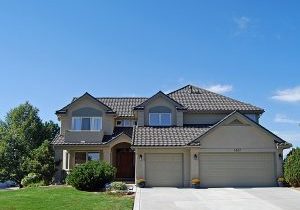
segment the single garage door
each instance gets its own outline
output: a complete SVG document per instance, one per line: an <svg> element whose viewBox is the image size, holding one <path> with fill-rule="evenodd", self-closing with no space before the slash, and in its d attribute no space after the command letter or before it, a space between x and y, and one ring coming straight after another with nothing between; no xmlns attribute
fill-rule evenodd
<svg viewBox="0 0 300 210"><path fill-rule="evenodd" d="M183 155L181 154L150 154L150 153L145 155L146 173L146 185L150 187L161 186L183 187Z"/></svg>
<svg viewBox="0 0 300 210"><path fill-rule="evenodd" d="M206 187L242 187L275 186L276 181L275 174L275 170L274 153L210 153L206 154L204 153L199 155L199 166L200 174L201 186Z"/></svg>

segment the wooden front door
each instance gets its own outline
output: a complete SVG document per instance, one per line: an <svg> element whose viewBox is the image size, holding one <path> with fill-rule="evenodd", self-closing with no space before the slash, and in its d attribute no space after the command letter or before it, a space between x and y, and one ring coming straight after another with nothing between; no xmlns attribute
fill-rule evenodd
<svg viewBox="0 0 300 210"><path fill-rule="evenodd" d="M116 150L117 154L115 155L117 156L116 161L117 172L116 177L117 178L131 179L134 178L135 168L135 156L133 151L129 148L121 148Z"/></svg>

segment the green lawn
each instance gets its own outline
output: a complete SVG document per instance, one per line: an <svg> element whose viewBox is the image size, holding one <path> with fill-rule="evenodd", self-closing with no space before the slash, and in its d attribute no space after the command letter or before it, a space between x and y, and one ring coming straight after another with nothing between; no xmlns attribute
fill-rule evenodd
<svg viewBox="0 0 300 210"><path fill-rule="evenodd" d="M79 191L73 188L69 187L63 187L49 187L31 188L23 189L12 191L4 190L0 190L0 210L6 209L13 210L33 210L37 209L66 210L77 210L87 210L91 209L96 210L128 210L133 208L133 198L128 196L112 195L105 193L99 193L87 192Z"/></svg>

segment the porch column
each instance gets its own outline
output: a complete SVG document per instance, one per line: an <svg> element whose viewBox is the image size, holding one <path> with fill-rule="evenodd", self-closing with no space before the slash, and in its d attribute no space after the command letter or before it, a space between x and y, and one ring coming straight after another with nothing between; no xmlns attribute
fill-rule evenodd
<svg viewBox="0 0 300 210"><path fill-rule="evenodd" d="M106 148L104 149L103 150L103 160L109 163L111 163L111 149L110 148Z"/></svg>

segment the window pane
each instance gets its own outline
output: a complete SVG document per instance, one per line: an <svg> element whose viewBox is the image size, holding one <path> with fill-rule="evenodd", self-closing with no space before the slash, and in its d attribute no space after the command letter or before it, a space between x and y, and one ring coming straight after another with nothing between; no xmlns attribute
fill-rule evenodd
<svg viewBox="0 0 300 210"><path fill-rule="evenodd" d="M81 164L86 162L86 153L84 152L76 152L75 155L75 164Z"/></svg>
<svg viewBox="0 0 300 210"><path fill-rule="evenodd" d="M92 129L90 130L94 130L99 131L101 130L101 118L99 117L95 117L93 118L92 119Z"/></svg>
<svg viewBox="0 0 300 210"><path fill-rule="evenodd" d="M152 126L158 126L159 124L159 113L149 113L149 125Z"/></svg>
<svg viewBox="0 0 300 210"><path fill-rule="evenodd" d="M169 113L160 113L161 117L160 115L160 122L162 126L167 126L171 125L171 114Z"/></svg>
<svg viewBox="0 0 300 210"><path fill-rule="evenodd" d="M89 152L88 155L88 159L89 161L94 160L98 161L99 159L100 161L100 154L97 152Z"/></svg>
<svg viewBox="0 0 300 210"><path fill-rule="evenodd" d="M129 120L123 120L124 127L130 127L131 125L131 121Z"/></svg>
<svg viewBox="0 0 300 210"><path fill-rule="evenodd" d="M90 118L82 118L82 130L90 130Z"/></svg>
<svg viewBox="0 0 300 210"><path fill-rule="evenodd" d="M72 130L81 130L81 118L77 117L73 117L72 120Z"/></svg>

